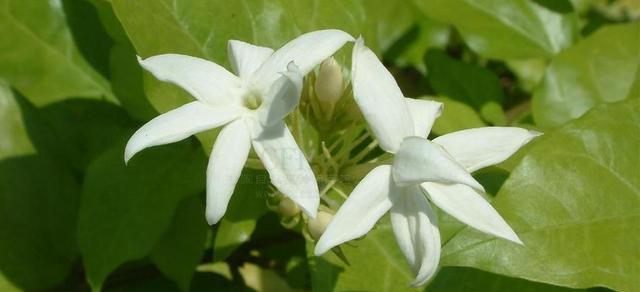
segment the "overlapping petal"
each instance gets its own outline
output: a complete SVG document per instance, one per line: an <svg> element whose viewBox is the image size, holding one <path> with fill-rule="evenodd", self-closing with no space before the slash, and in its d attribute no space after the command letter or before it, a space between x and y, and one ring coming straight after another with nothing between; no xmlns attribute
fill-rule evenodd
<svg viewBox="0 0 640 292"><path fill-rule="evenodd" d="M468 185L480 191L484 191L483 187L460 165L443 150L441 146L430 141L425 138L413 137L407 137L402 143L395 157L393 167L393 176L397 184L402 185L416 184L429 181L448 183L459 183Z"/></svg>
<svg viewBox="0 0 640 292"><path fill-rule="evenodd" d="M436 119L441 115L443 107L442 103L435 101L409 98L405 98L413 123L414 129L414 135L420 137L427 137L431 130Z"/></svg>
<svg viewBox="0 0 640 292"><path fill-rule="evenodd" d="M287 71L282 73L280 78L272 85L269 91L264 97L263 103L257 111L261 123L266 126L269 126L281 120L295 108L299 102L303 84L303 76L300 72L298 67L292 62L288 66Z"/></svg>
<svg viewBox="0 0 640 292"><path fill-rule="evenodd" d="M299 68L302 75L309 73L314 67L318 65L325 59L332 55L347 42L354 40L352 36L343 31L334 29L328 29L306 33L289 42L272 54L254 74L252 78L261 89L266 92L275 81L280 77L280 73L286 70L289 63L294 62Z"/></svg>
<svg viewBox="0 0 640 292"><path fill-rule="evenodd" d="M144 60L139 58L139 62L141 66L151 73L159 80L175 84L179 86L196 98L209 104L226 105L234 101L239 99L241 83L239 78L221 66L217 64L207 60L185 55L175 54L164 54L150 57Z"/></svg>
<svg viewBox="0 0 640 292"><path fill-rule="evenodd" d="M397 151L402 141L406 137L414 135L413 123L403 95L393 77L371 50L364 45L363 41L359 38L353 50L352 65L352 81L354 98L382 149L393 153Z"/></svg>
<svg viewBox="0 0 640 292"><path fill-rule="evenodd" d="M342 243L364 236L386 212L390 209L396 198L400 195L401 190L392 183L391 176L391 166L387 165L383 165L375 168L361 180L335 215L316 245L314 253L319 256L332 248Z"/></svg>
<svg viewBox="0 0 640 292"><path fill-rule="evenodd" d="M319 192L315 177L304 155L296 143L291 133L282 120L271 126L264 128L256 122L253 123L252 134L254 137L252 143L256 152L270 176L271 182L278 190L298 204L305 213L314 218L319 204Z"/></svg>
<svg viewBox="0 0 640 292"><path fill-rule="evenodd" d="M483 197L470 187L460 184L454 184L450 185L431 182L420 184L427 192L431 201L441 209L462 222L480 231L521 244L523 244L516 234L506 222L498 213Z"/></svg>
<svg viewBox="0 0 640 292"><path fill-rule="evenodd" d="M423 285L434 275L437 270L441 249L440 234L437 225L437 218L419 187L413 186L403 188L403 193L396 201L391 209L391 220L392 226L396 240L400 248L416 275L416 279L410 284L415 287Z"/></svg>
<svg viewBox="0 0 640 292"><path fill-rule="evenodd" d="M151 120L135 132L128 142L125 149L125 162L130 160L135 154L144 149L149 147L166 144L182 140L196 133L220 126L238 117L240 109L234 106L212 106L199 101L195 101L165 113Z"/></svg>
<svg viewBox="0 0 640 292"><path fill-rule="evenodd" d="M443 146L447 152L457 160L467 171L472 172L479 169L502 162L512 155L519 149L541 133L520 128L514 127L484 127L459 131L444 135L436 138L432 141Z"/></svg>
<svg viewBox="0 0 640 292"><path fill-rule="evenodd" d="M273 54L274 50L270 48L258 46L237 40L229 40L228 43L227 49L231 66L235 73L242 78L248 80L251 76L265 61L269 57Z"/></svg>
<svg viewBox="0 0 640 292"><path fill-rule="evenodd" d="M216 224L222 217L225 213L229 202L246 161L251 147L250 133L244 120L239 119L230 123L223 128L216 140L210 155L207 171L206 216L207 222L211 225Z"/></svg>

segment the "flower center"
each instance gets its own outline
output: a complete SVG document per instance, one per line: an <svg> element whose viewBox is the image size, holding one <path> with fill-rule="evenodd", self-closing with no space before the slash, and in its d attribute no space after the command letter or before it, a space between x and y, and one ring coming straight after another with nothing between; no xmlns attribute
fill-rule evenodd
<svg viewBox="0 0 640 292"><path fill-rule="evenodd" d="M262 103L262 99L260 95L256 93L252 92L247 92L243 97L243 105L247 108L251 110L254 110L258 108Z"/></svg>

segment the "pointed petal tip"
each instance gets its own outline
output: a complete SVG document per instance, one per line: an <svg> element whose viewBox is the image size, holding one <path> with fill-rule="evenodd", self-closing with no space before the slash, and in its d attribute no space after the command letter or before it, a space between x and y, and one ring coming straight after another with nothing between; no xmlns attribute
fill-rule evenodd
<svg viewBox="0 0 640 292"><path fill-rule="evenodd" d="M211 226L216 224L220 221L222 217L211 213L206 211L205 214L206 220L208 224L209 225Z"/></svg>
<svg viewBox="0 0 640 292"><path fill-rule="evenodd" d="M545 133L534 130L528 130L529 134L531 135L531 139L535 138L536 137L541 136Z"/></svg>
<svg viewBox="0 0 640 292"><path fill-rule="evenodd" d="M325 239L324 241L322 235L319 240L316 243L316 245L314 249L314 255L317 256L321 256L330 250L332 247L327 245Z"/></svg>

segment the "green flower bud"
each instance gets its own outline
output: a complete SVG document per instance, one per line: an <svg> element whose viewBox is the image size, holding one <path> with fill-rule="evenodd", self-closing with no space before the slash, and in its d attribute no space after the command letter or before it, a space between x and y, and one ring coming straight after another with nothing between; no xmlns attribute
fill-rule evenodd
<svg viewBox="0 0 640 292"><path fill-rule="evenodd" d="M309 233L314 240L318 240L325 230L333 217L333 214L321 210L317 212L316 218L309 220L307 228L308 226Z"/></svg>

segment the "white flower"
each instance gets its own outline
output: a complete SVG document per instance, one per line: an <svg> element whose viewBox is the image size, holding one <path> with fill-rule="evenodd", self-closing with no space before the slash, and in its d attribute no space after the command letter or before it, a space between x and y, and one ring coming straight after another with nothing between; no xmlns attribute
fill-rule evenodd
<svg viewBox="0 0 640 292"><path fill-rule="evenodd" d="M411 285L418 286L425 284L436 272L440 256L441 243L435 215L427 199L452 216L478 230L521 244L520 239L498 213L480 194L484 189L469 173L503 161L538 134L524 129L505 127L489 127L465 130L445 135L430 141L426 139L435 119L441 114L442 103L404 98L396 82L372 51L366 48L360 38L354 48L352 62L352 79L355 99L382 149L395 155L392 165L381 165L371 171L356 187L338 211L316 245L315 254L319 255L340 244L365 235L386 212L390 210L392 227L399 246L417 277Z"/></svg>
<svg viewBox="0 0 640 292"><path fill-rule="evenodd" d="M311 217L315 216L319 202L319 193L314 175L283 119L299 102L303 76L353 38L347 33L337 30L321 30L302 35L288 43L277 51L231 39L228 44L228 52L235 75L213 62L185 55L169 54L155 56L139 61L142 66L160 80L176 84L194 96L197 100L158 116L139 129L130 139L125 149L125 161L129 160L133 155L148 147L175 142L200 132L224 125L212 149L207 171L207 196L206 217L209 224L216 224L224 214L252 145L271 177L271 181L276 188L295 202Z"/></svg>

